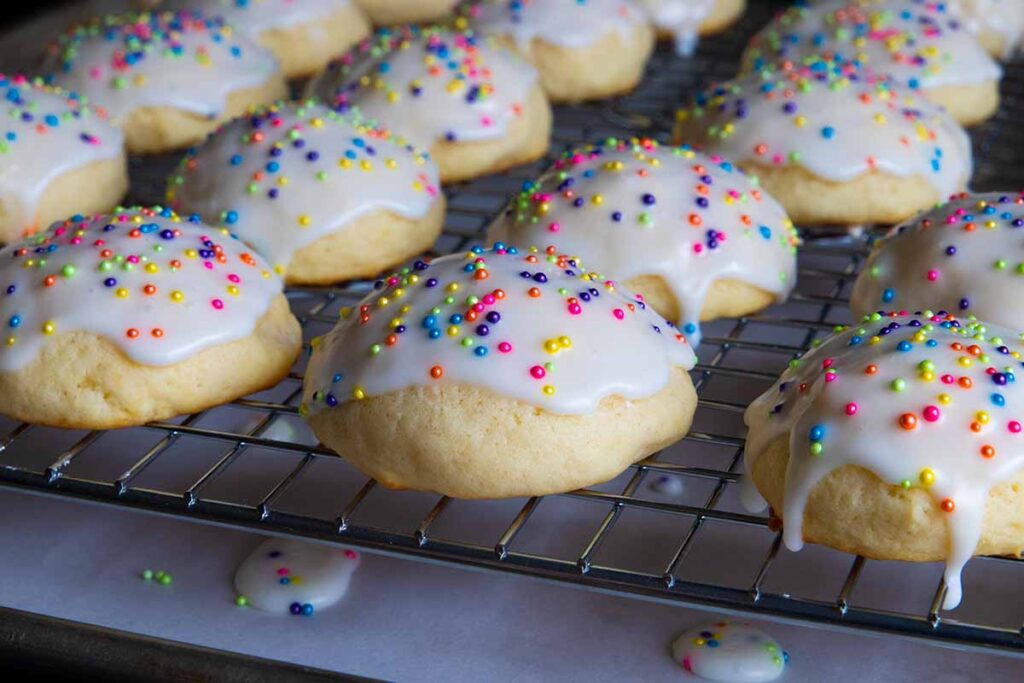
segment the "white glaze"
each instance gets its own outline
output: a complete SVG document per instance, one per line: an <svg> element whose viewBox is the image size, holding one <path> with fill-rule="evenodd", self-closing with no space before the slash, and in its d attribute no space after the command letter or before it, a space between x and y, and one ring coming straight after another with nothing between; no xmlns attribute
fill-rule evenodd
<svg viewBox="0 0 1024 683"><path fill-rule="evenodd" d="M381 209L414 221L426 215L439 196L438 169L427 156L392 136L389 131L371 127L354 114L342 115L320 104L293 103L276 106L235 120L219 130L198 149L188 154L168 184L168 202L182 214L197 213L209 222L229 229L283 271L296 251L329 234L352 227L359 217Z"/></svg>
<svg viewBox="0 0 1024 683"><path fill-rule="evenodd" d="M1002 70L944 3L933 0L825 0L821 2L800 2L783 13L753 38L743 57L744 68L757 70L767 63L783 59L799 61L811 55L838 54L849 60L856 60L880 73L885 72L910 89L973 85L1000 79Z"/></svg>
<svg viewBox="0 0 1024 683"><path fill-rule="evenodd" d="M207 348L247 337L283 287L264 260L250 253L241 242L221 235L215 228L183 221L168 210L158 215L148 210L126 209L113 214L56 224L48 231L0 250L0 372L16 371L30 362L51 335L81 330L102 336L139 364L165 367L182 361Z"/></svg>
<svg viewBox="0 0 1024 683"><path fill-rule="evenodd" d="M817 483L834 470L849 465L863 467L891 486L921 487L929 492L946 517L950 538L945 575L947 590L944 607L950 610L961 601L960 571L977 549L988 492L1024 468L1024 434L1019 423L1024 417L1024 382L1016 381L1024 347L1018 335L1002 328L940 317L898 316L863 323L837 335L804 356L782 376L776 385L752 403L744 416L749 429L745 453L744 503L752 510L765 507L750 479L752 465L773 440L789 434L790 449L782 514L785 544L793 551L803 547L802 523L807 499ZM915 418L910 429L901 421L907 413ZM985 446L994 448L994 455L983 455ZM946 500L954 506L947 512L942 506ZM883 334L893 323L899 327Z"/></svg>
<svg viewBox="0 0 1024 683"><path fill-rule="evenodd" d="M679 112L680 130L685 141L743 165L752 162L767 166L800 166L819 178L845 183L875 169L898 177L919 176L932 185L941 198L962 190L974 169L969 138L963 128L938 107L899 88L895 83L849 64L816 61L809 66L792 66L749 74L700 94L692 107Z"/></svg>
<svg viewBox="0 0 1024 683"><path fill-rule="evenodd" d="M485 35L510 36L524 54L529 52L533 39L541 40L549 44L572 48L585 48L616 32L625 41L632 40L636 28L646 25L646 18L630 0L490 0L470 9L474 27Z"/></svg>
<svg viewBox="0 0 1024 683"><path fill-rule="evenodd" d="M616 290L614 284L584 271L575 261L547 253L512 253L499 247L498 251L481 249L436 259L429 266L420 261L406 272L389 278L353 310L345 312L337 327L317 341L305 377L302 414L315 413L347 401L382 395L414 386L470 385L559 414L585 414L593 411L603 398L614 395L633 400L652 396L667 385L673 366L691 369L697 360L683 336L663 318ZM444 375L434 378L431 369L439 367Z"/></svg>
<svg viewBox="0 0 1024 683"><path fill-rule="evenodd" d="M47 187L59 176L94 163L118 158L122 154L123 138L122 133L76 97L19 76L0 76L0 92L4 98L0 108L6 115L0 121L0 197L4 210L3 221L26 232L46 227L37 224L36 213L38 203Z"/></svg>
<svg viewBox="0 0 1024 683"><path fill-rule="evenodd" d="M364 116L377 121L428 150L437 141L480 141L500 138L521 114L523 104L538 80L535 69L514 54L470 33L412 27L379 30L375 39L363 43L353 51L334 62L310 83L307 93L343 110L357 106Z"/></svg>
<svg viewBox="0 0 1024 683"><path fill-rule="evenodd" d="M784 671L788 657L776 640L761 630L747 623L723 621L691 629L680 635L672 644L673 659L687 671L703 679L725 683L765 683L777 679Z"/></svg>
<svg viewBox="0 0 1024 683"><path fill-rule="evenodd" d="M286 614L291 612L292 605L311 605L314 611L336 604L346 593L352 576L360 563L360 556L354 550L292 539L269 538L259 545L239 566L234 577L235 588L239 595L244 596L248 605L271 613Z"/></svg>
<svg viewBox="0 0 1024 683"><path fill-rule="evenodd" d="M265 31L281 28L287 28L302 24L312 24L330 17L351 5L351 0L172 0L162 5L168 9L196 10L207 16L223 18L226 23L250 40L257 41Z"/></svg>
<svg viewBox="0 0 1024 683"><path fill-rule="evenodd" d="M651 21L659 30L673 34L677 53L684 56L690 55L696 50L701 25L714 8L715 0L637 0Z"/></svg>
<svg viewBox="0 0 1024 683"><path fill-rule="evenodd" d="M663 147L649 139L611 140L566 154L535 182L524 189L492 227L488 238L518 245L557 245L561 251L580 257L585 264L622 282L645 275L661 276L679 303L682 319L675 321L695 347L700 341L700 315L707 295L716 280L732 279L757 287L784 301L795 283L797 234L781 206L732 165L718 157L710 157L686 147Z"/></svg>
<svg viewBox="0 0 1024 683"><path fill-rule="evenodd" d="M224 111L229 93L265 85L280 69L271 53L228 28L221 19L212 19L190 12L108 16L71 29L53 46L44 69L53 83L86 97L97 108L102 106L115 124L120 124L135 110L145 107L174 107L213 119Z"/></svg>
<svg viewBox="0 0 1024 683"><path fill-rule="evenodd" d="M943 310L1024 331L1024 195L1011 192L961 196L894 229L878 243L856 282L851 297L851 309L859 317L877 310L936 311Z"/></svg>
<svg viewBox="0 0 1024 683"><path fill-rule="evenodd" d="M968 30L975 34L992 32L999 35L1002 39L1004 48L1002 57L1009 60L1018 50L1024 37L1024 3L1019 0L948 0L952 10L958 13Z"/></svg>

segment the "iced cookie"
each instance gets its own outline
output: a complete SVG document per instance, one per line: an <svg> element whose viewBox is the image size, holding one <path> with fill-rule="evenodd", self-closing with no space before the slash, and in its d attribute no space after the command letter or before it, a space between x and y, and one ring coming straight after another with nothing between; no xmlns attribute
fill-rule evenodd
<svg viewBox="0 0 1024 683"><path fill-rule="evenodd" d="M0 86L6 117L0 120L3 136L0 140L0 244L16 241L72 214L88 214L110 209L120 202L128 187L127 169L122 133L78 97L21 76L0 75Z"/></svg>
<svg viewBox="0 0 1024 683"><path fill-rule="evenodd" d="M1024 4L1018 0L951 0L950 5L973 34L992 56L999 59L1008 60L1019 50L1024 32Z"/></svg>
<svg viewBox="0 0 1024 683"><path fill-rule="evenodd" d="M380 31L375 38L335 62L310 84L309 93L344 112L356 106L364 116L375 120L429 152L444 182L454 182L496 172L540 158L547 150L551 126L551 110L534 68L510 51L472 33L433 28L405 27Z"/></svg>
<svg viewBox="0 0 1024 683"><path fill-rule="evenodd" d="M875 75L851 63L813 60L805 64L765 68L698 94L690 106L678 112L674 138L733 161L760 180L763 188L781 202L797 225L894 224L964 189L973 171L971 144L964 130L937 106L908 91L890 79Z"/></svg>
<svg viewBox="0 0 1024 683"><path fill-rule="evenodd" d="M1017 332L944 315L877 315L835 336L793 364L774 387L752 403L745 416L749 431L745 451L744 499L749 508L764 508L758 492L784 520L783 538L788 548L798 551L806 540L874 559L922 562L946 561L944 608L954 608L961 600L960 571L972 555L1017 554L1024 548L1024 492L1024 450L1021 446L1024 411L1024 383L1016 383L1024 346Z"/></svg>
<svg viewBox="0 0 1024 683"><path fill-rule="evenodd" d="M238 33L271 51L280 63L285 76L289 78L307 77L319 70L332 58L343 53L353 45L369 35L371 25L353 0L174 0L163 5L168 8L198 10L211 17L220 17Z"/></svg>
<svg viewBox="0 0 1024 683"><path fill-rule="evenodd" d="M287 374L301 347L301 331L282 293L282 284L263 260L249 252L240 241L220 236L215 228L185 221L168 210L131 208L89 218L75 217L0 252L0 412L26 422L81 429L102 429L124 427L199 411L272 386Z"/></svg>
<svg viewBox="0 0 1024 683"><path fill-rule="evenodd" d="M630 91L640 80L654 44L654 33L642 11L629 0L489 0L469 8L472 26L482 34L493 36L501 43L515 50L537 68L542 86L552 101L559 102L600 99Z"/></svg>
<svg viewBox="0 0 1024 683"><path fill-rule="evenodd" d="M439 21L452 12L459 0L355 0L374 24L381 26L388 26L402 24L426 23Z"/></svg>
<svg viewBox="0 0 1024 683"><path fill-rule="evenodd" d="M696 360L684 337L669 323L601 277L585 271L578 262L549 250L522 252L498 246L416 263L381 282L376 291L343 315L336 328L316 341L305 379L301 414L306 416L320 440L387 487L429 490L464 499L538 495L566 491L612 479L629 465L681 438L688 430L697 400L688 372Z"/></svg>
<svg viewBox="0 0 1024 683"><path fill-rule="evenodd" d="M184 214L195 213L245 241L284 274L288 284L327 284L350 279L375 276L430 248L442 230L445 202L438 183L438 169L428 157L384 130L362 121L356 114L343 115L314 102L285 104L253 112L226 125L197 149L189 153L169 182L167 198L173 208Z"/></svg>
<svg viewBox="0 0 1024 683"><path fill-rule="evenodd" d="M490 229L489 239L516 244L555 245L616 280L626 289L639 295L662 315L678 324L693 345L699 343L699 321L745 315L786 298L795 283L797 235L783 208L730 163L683 147L663 147L651 139L608 140L601 144L568 152L534 183L529 183Z"/></svg>
<svg viewBox="0 0 1024 683"><path fill-rule="evenodd" d="M715 34L726 30L741 17L746 8L746 0L636 0L657 30L659 37L674 39L678 54L690 55L696 48L698 37Z"/></svg>
<svg viewBox="0 0 1024 683"><path fill-rule="evenodd" d="M232 30L221 20L185 11L107 16L68 30L51 48L45 69L51 82L81 96L123 130L128 152L141 154L171 151L199 142L219 124L246 111L251 106L272 102L287 95L283 74L272 54Z"/></svg>
<svg viewBox="0 0 1024 683"><path fill-rule="evenodd" d="M858 317L880 310L945 311L1024 331L1024 195L1017 193L990 193L977 195L961 195L897 228L877 243L855 284L851 299L851 308Z"/></svg>
<svg viewBox="0 0 1024 683"><path fill-rule="evenodd" d="M932 0L825 0L817 3L803 0L780 15L753 39L744 55L745 68L756 71L778 62L801 62L810 56L839 57L860 63L878 72L890 75L906 89L917 91L933 102L946 108L957 121L965 125L978 124L993 115L998 107L1001 70L946 3Z"/></svg>

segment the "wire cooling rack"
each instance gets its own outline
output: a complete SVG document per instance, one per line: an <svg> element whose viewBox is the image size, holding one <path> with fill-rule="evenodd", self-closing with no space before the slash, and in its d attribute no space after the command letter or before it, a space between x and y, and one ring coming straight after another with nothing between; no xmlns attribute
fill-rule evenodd
<svg viewBox="0 0 1024 683"><path fill-rule="evenodd" d="M263 531L362 546L367 549L468 566L505 570L623 594L921 637L948 644L995 647L1024 654L1024 569L1017 558L977 558L965 571L965 603L954 613L942 613L941 566L875 562L814 546L796 555L780 551L780 535L767 518L744 513L736 495L743 441L742 411L750 400L768 388L790 360L836 324L848 321L848 291L867 251L863 238L816 235L800 253L799 288L789 302L753 316L709 324L693 376L700 398L693 430L683 441L633 467L611 483L558 496L504 501L460 501L423 493L386 491L319 445L297 415L303 362L275 389L212 410L136 429L88 433L47 429L0 420L0 486L83 499ZM753 3L742 23L726 35L703 41L697 56L684 60L661 47L639 91L611 103L557 108L552 151L605 137L642 133L664 138L673 107L701 84L731 76L746 37L767 21L776 3ZM972 132L979 161L974 187L983 190L1024 188L1021 123L1024 118L1024 63L1008 65L1003 108L996 120ZM486 225L514 192L549 161L450 189L447 227L435 250L438 254L460 250L481 239ZM370 289L370 282L329 289L296 288L288 293L308 339L331 328L340 306L353 304ZM158 204L163 182L175 159L133 159L132 201Z"/></svg>

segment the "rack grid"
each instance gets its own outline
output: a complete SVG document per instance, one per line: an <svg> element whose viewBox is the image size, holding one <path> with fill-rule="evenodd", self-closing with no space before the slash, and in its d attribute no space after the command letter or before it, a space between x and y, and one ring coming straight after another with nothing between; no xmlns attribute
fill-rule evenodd
<svg viewBox="0 0 1024 683"><path fill-rule="evenodd" d="M768 518L744 513L735 501L743 443L742 412L748 401L768 387L788 361L837 324L848 321L848 292L867 250L865 237L805 233L808 240L800 255L798 290L789 302L753 316L709 324L693 376L700 400L693 432L677 445L638 464L608 484L545 498L469 503L429 494L386 491L316 443L297 415L303 362L276 388L216 409L140 428L110 432L71 432L0 421L0 486L151 511L190 519L364 547L368 550L529 575L628 595L926 638L951 645L993 647L1024 655L1024 610L1000 618L980 617L971 605L972 583L1020 581L1020 558L977 558L968 567L966 605L953 614L943 613L941 571L932 566L899 566L817 549L791 556L780 552L780 533ZM603 137L643 134L664 139L673 107L702 84L730 77L746 38L767 21L778 3L753 3L742 23L724 36L704 40L697 55L686 60L661 47L639 91L609 103L556 108L553 151ZM1020 124L1024 107L1024 63L1007 64L1002 110L995 120L972 132L978 163L974 186L982 190L1024 187ZM448 190L449 218L435 253L459 251L482 239L484 228L519 187L551 159ZM294 288L287 293L309 339L331 328L340 306L355 303L372 285L363 281L336 288ZM163 180L175 159L133 159L132 201L158 204ZM880 564L899 585L916 587L917 602L862 600L858 591ZM649 486L673 480L683 483L683 495Z"/></svg>

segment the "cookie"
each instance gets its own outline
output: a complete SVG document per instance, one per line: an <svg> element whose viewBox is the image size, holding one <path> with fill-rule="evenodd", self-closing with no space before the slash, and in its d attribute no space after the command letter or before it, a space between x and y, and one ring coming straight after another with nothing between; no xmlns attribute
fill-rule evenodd
<svg viewBox="0 0 1024 683"><path fill-rule="evenodd" d="M90 218L74 217L38 235L0 250L0 390L0 412L26 422L78 429L104 429L125 427L199 411L272 386L287 374L301 347L301 331L282 293L282 284L266 263L233 238L221 238L214 228L183 220L169 210L132 208Z"/></svg>
<svg viewBox="0 0 1024 683"><path fill-rule="evenodd" d="M1011 59L1019 49L1024 35L1024 4L1016 0L953 0L950 5L964 23L968 31L972 32L985 49L995 58L1005 60Z"/></svg>
<svg viewBox="0 0 1024 683"><path fill-rule="evenodd" d="M78 96L45 85L39 80L31 81L22 76L0 75L0 92L6 105L5 136L0 144L0 244L19 240L69 215L77 213L88 214L110 209L120 202L128 188L127 166L122 134Z"/></svg>
<svg viewBox="0 0 1024 683"><path fill-rule="evenodd" d="M744 501L751 508L763 507L762 495L782 519L784 543L794 551L808 541L874 559L922 562L945 561L946 609L954 608L961 600L960 571L973 554L1018 554L1024 547L1024 492L1024 449L1020 448L1024 415L1024 383L1016 383L1024 346L1019 335L1004 328L945 315L875 315L823 343L791 366L776 385L752 403L745 416L749 431L745 451Z"/></svg>
<svg viewBox="0 0 1024 683"><path fill-rule="evenodd" d="M795 284L797 235L783 208L729 162L697 152L688 147L662 147L652 139L611 140L564 154L539 180L528 184L490 228L489 239L516 244L556 245L599 271L618 280L624 288L641 296L660 314L676 323L695 347L700 341L699 323L722 315L743 316L786 298Z"/></svg>
<svg viewBox="0 0 1024 683"><path fill-rule="evenodd" d="M851 308L858 317L880 310L945 311L1024 331L1024 252L1021 248L1024 234L1024 193L990 193L985 194L963 194L897 228L877 243L856 282L851 297Z"/></svg>
<svg viewBox="0 0 1024 683"><path fill-rule="evenodd" d="M436 22L452 12L459 0L355 0L375 25L382 26Z"/></svg>
<svg viewBox="0 0 1024 683"><path fill-rule="evenodd" d="M678 111L674 138L735 162L747 172L758 177L763 188L780 202L797 225L896 224L964 189L973 171L971 144L965 132L944 110L913 94L888 77L873 74L857 64L838 61L810 60L803 64L789 64L764 68L698 94L690 106Z"/></svg>
<svg viewBox="0 0 1024 683"><path fill-rule="evenodd" d="M253 112L224 126L200 147L189 152L168 182L167 200L175 210L184 214L194 213L245 241L276 267L289 284L312 285L375 276L430 248L439 236L443 222L445 202L439 187L438 171L427 155L353 114L343 115L313 102L284 104Z"/></svg>
<svg viewBox="0 0 1024 683"><path fill-rule="evenodd" d="M357 107L364 116L373 119L427 151L440 169L442 182L456 182L496 172L537 159L547 151L551 127L551 110L534 68L513 53L474 33L438 28L405 27L381 30L374 38L335 62L309 85L308 94L344 111Z"/></svg>
<svg viewBox="0 0 1024 683"><path fill-rule="evenodd" d="M354 309L344 311L336 328L316 341L305 377L301 414L307 417L318 438L367 474L387 487L429 490L464 499L540 495L570 490L612 479L629 465L681 438L689 428L697 399L688 373L696 359L684 337L673 326L603 278L585 271L578 262L549 250L523 252L497 245L426 262L419 261L386 279Z"/></svg>
<svg viewBox="0 0 1024 683"><path fill-rule="evenodd" d="M310 76L325 66L330 59L343 53L370 33L370 24L353 0L176 0L164 4L167 8L197 10L210 17L220 17L237 32L249 40L266 48L274 54L287 78L301 78Z"/></svg>
<svg viewBox="0 0 1024 683"><path fill-rule="evenodd" d="M918 92L933 102L946 108L957 121L965 125L977 124L992 116L998 108L1001 70L946 3L932 0L826 0L817 3L802 0L781 14L752 40L743 57L744 68L756 71L775 63L800 62L811 56L840 56L866 65L878 72L890 75L906 89Z"/></svg>
<svg viewBox="0 0 1024 683"><path fill-rule="evenodd" d="M183 148L201 141L221 123L245 112L251 106L272 102L287 95L285 81L273 54L231 30L221 18L205 18L198 13L182 11L106 16L70 29L52 46L44 69L50 82L85 98L123 130L128 151L137 154L157 153Z"/></svg>
<svg viewBox="0 0 1024 683"><path fill-rule="evenodd" d="M482 34L493 36L502 44L514 50L537 68L543 88L553 102L571 102L605 98L631 91L640 80L654 44L654 33L642 11L629 0L584 0L551 2L544 0L490 0L470 7L471 25Z"/></svg>
<svg viewBox="0 0 1024 683"><path fill-rule="evenodd" d="M645 11L661 39L674 39L677 52L682 55L689 55L695 50L698 37L712 35L726 30L739 20L746 8L746 0L636 0L637 4Z"/></svg>

